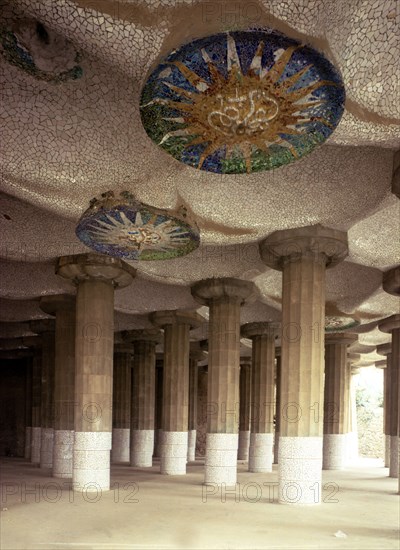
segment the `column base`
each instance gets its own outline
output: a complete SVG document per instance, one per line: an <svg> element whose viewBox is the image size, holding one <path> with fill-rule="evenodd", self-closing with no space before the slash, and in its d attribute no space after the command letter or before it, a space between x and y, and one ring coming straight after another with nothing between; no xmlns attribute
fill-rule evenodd
<svg viewBox="0 0 400 550"><path fill-rule="evenodd" d="M41 441L41 427L32 427L31 432L31 457L30 459L31 463L36 464L40 464Z"/></svg>
<svg viewBox="0 0 400 550"><path fill-rule="evenodd" d="M385 459L384 466L388 468L390 467L390 435L385 434L384 436L385 440Z"/></svg>
<svg viewBox="0 0 400 550"><path fill-rule="evenodd" d="M72 478L73 462L74 434L74 430L55 430L54 433L53 467L53 477L62 478Z"/></svg>
<svg viewBox="0 0 400 550"><path fill-rule="evenodd" d="M108 491L110 488L110 453L112 437L111 432L75 432L74 440L73 463L73 490L79 492L95 492Z"/></svg>
<svg viewBox="0 0 400 550"><path fill-rule="evenodd" d="M273 442L273 433L252 433L250 439L249 462L249 472L257 473L270 472L272 471L272 464L273 456L272 452Z"/></svg>
<svg viewBox="0 0 400 550"><path fill-rule="evenodd" d="M323 470L343 470L345 467L348 460L348 440L349 442L348 434L324 434L323 439Z"/></svg>
<svg viewBox="0 0 400 550"><path fill-rule="evenodd" d="M25 459L30 460L31 454L31 444L32 428L30 427L26 427L25 430L25 440L24 453L24 457Z"/></svg>
<svg viewBox="0 0 400 550"><path fill-rule="evenodd" d="M322 453L322 437L293 437L281 436L279 446L279 502L283 504L296 505L313 505L320 504L321 500Z"/></svg>
<svg viewBox="0 0 400 550"><path fill-rule="evenodd" d="M398 453L399 449L398 448L398 435L394 436L390 436L390 458L389 477L398 478L399 476L399 457Z"/></svg>
<svg viewBox="0 0 400 550"><path fill-rule="evenodd" d="M130 465L136 467L152 467L152 459L154 447L154 430L131 430L130 451Z"/></svg>
<svg viewBox="0 0 400 550"><path fill-rule="evenodd" d="M278 464L279 450L279 439L280 435L279 432L275 432L274 439L274 447L273 451L274 457L274 464Z"/></svg>
<svg viewBox="0 0 400 550"><path fill-rule="evenodd" d="M53 468L53 459L54 437L54 428L41 428L41 439L40 462L40 468Z"/></svg>
<svg viewBox="0 0 400 550"><path fill-rule="evenodd" d="M187 461L190 462L195 461L196 443L196 437L197 433L196 430L189 430L188 433L188 446Z"/></svg>
<svg viewBox="0 0 400 550"><path fill-rule="evenodd" d="M182 475L186 474L188 436L188 432L177 432L163 431L161 438L161 455L160 472L164 475Z"/></svg>
<svg viewBox="0 0 400 550"><path fill-rule="evenodd" d="M111 462L120 463L122 462L129 463L130 448L130 429L114 428L112 432Z"/></svg>
<svg viewBox="0 0 400 550"><path fill-rule="evenodd" d="M238 434L222 433L207 433L206 438L205 473L204 485L224 485L230 487L235 487L237 478L237 462L238 440Z"/></svg>
<svg viewBox="0 0 400 550"><path fill-rule="evenodd" d="M248 461L249 459L249 455L250 435L250 431L248 430L240 430L239 432L238 447L238 455L237 459L240 460Z"/></svg>

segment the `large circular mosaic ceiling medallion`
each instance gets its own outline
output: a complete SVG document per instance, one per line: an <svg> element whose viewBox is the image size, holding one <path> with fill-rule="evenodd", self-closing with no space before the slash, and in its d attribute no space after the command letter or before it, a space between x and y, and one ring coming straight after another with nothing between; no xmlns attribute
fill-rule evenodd
<svg viewBox="0 0 400 550"><path fill-rule="evenodd" d="M350 329L355 328L361 324L358 320L351 317L339 316L325 316L325 333L339 332Z"/></svg>
<svg viewBox="0 0 400 550"><path fill-rule="evenodd" d="M151 139L179 161L199 169L217 173L247 173L272 169L289 163L306 155L328 138L338 124L344 109L345 93L341 77L331 63L315 50L275 31L261 30L251 30L218 34L191 42L174 51L151 73L143 88L140 105L143 125Z"/></svg>
<svg viewBox="0 0 400 550"><path fill-rule="evenodd" d="M83 214L76 228L76 234L83 243L97 252L128 260L163 260L170 259L185 255L191 252L199 246L200 240L199 231L195 223L190 222L188 214L183 207L173 214L139 202L128 192L122 192L119 197L115 197L112 191L102 194L100 199L95 198L91 201L89 209Z"/></svg>

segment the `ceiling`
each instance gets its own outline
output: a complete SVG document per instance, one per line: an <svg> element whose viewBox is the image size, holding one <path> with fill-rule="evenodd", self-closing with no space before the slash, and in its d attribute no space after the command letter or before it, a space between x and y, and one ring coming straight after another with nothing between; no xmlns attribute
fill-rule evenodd
<svg viewBox="0 0 400 550"><path fill-rule="evenodd" d="M281 274L263 265L258 252L258 242L276 230L319 223L332 228L348 231L350 253L346 261L327 272L327 313L352 315L360 321L359 341L371 347L391 339L376 328L378 320L399 312L399 299L382 291L382 272L400 263L400 201L391 191L396 152L400 147L400 90L398 74L399 51L397 0L337 0L255 1L230 3L218 2L82 0L55 2L44 0L15 0L2 3L0 25L5 27L18 18L33 18L66 39L81 56L82 77L57 84L40 80L0 58L1 100L1 193L0 230L3 238L0 250L0 337L30 333L24 321L47 316L39 309L38 297L49 294L74 293L72 285L53 274L56 257L90 251L75 236L75 225L92 198L108 190L129 190L138 200L166 210L182 204L189 208L201 231L201 246L189 256L167 261L133 262L138 274L132 285L116 293L115 305L117 330L148 326L147 313L162 309L198 309L190 293L190 285L201 278L230 276L254 281L260 294L256 303L243 307L242 322L280 319ZM347 95L345 114L328 141L303 159L273 171L248 174L223 175L204 172L180 163L153 144L140 123L139 96L148 73L164 55L184 42L219 31L255 27L272 27L321 51L341 71Z"/></svg>

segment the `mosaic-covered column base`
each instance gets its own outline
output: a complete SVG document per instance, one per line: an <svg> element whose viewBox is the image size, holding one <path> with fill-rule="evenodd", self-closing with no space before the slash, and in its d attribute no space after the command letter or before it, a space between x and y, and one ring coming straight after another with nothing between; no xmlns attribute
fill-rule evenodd
<svg viewBox="0 0 400 550"><path fill-rule="evenodd" d="M321 500L322 441L322 437L295 437L281 436L279 447L279 502L283 504L302 505L311 505L320 504Z"/></svg>
<svg viewBox="0 0 400 550"><path fill-rule="evenodd" d="M384 435L385 441L385 449L384 466L388 468L389 468L390 464L390 439L391 439L390 435L386 434Z"/></svg>
<svg viewBox="0 0 400 550"><path fill-rule="evenodd" d="M188 433L188 447L187 460L188 462L195 461L196 441L196 434L197 434L196 430L189 430Z"/></svg>
<svg viewBox="0 0 400 550"><path fill-rule="evenodd" d="M53 459L54 437L54 428L41 428L41 439L40 462L40 468L53 468Z"/></svg>
<svg viewBox="0 0 400 550"><path fill-rule="evenodd" d="M235 486L237 478L237 463L238 441L238 434L214 433L207 433L206 438L205 478L203 484L210 485L218 484L219 485L224 484L231 487Z"/></svg>
<svg viewBox="0 0 400 550"><path fill-rule="evenodd" d="M279 440L280 434L279 432L275 432L274 441L274 447L273 451L274 455L274 459L273 463L276 464L278 464L279 451Z"/></svg>
<svg viewBox="0 0 400 550"><path fill-rule="evenodd" d="M395 478L399 477L399 461L398 436L391 436L390 441L390 458L389 477Z"/></svg>
<svg viewBox="0 0 400 550"><path fill-rule="evenodd" d="M348 461L348 450L347 446L348 442L348 434L324 434L323 439L323 470L340 470L344 469Z"/></svg>
<svg viewBox="0 0 400 550"><path fill-rule="evenodd" d="M75 432L74 442L73 463L73 487L74 491L83 492L95 492L106 491L110 489L110 455L112 435L111 432Z"/></svg>
<svg viewBox="0 0 400 550"><path fill-rule="evenodd" d="M238 449L238 460L242 460L247 461L249 460L249 455L250 435L250 431L248 430L240 430L239 432Z"/></svg>
<svg viewBox="0 0 400 550"><path fill-rule="evenodd" d="M130 432L129 428L114 428L112 431L112 440L111 457L111 461L117 463L125 462L129 462L130 458Z"/></svg>
<svg viewBox="0 0 400 550"><path fill-rule="evenodd" d="M161 435L161 463L160 470L161 474L170 475L182 475L186 474L186 469L188 446L188 432L181 432L163 431Z"/></svg>
<svg viewBox="0 0 400 550"><path fill-rule="evenodd" d="M32 464L40 464L41 446L41 427L32 427L31 434L31 457L30 459Z"/></svg>
<svg viewBox="0 0 400 550"><path fill-rule="evenodd" d="M62 478L72 478L73 462L74 434L74 430L55 430L54 433L53 467L53 477Z"/></svg>
<svg viewBox="0 0 400 550"><path fill-rule="evenodd" d="M252 433L250 439L249 462L249 471L255 473L270 472L272 471L273 453L273 433Z"/></svg>
<svg viewBox="0 0 400 550"><path fill-rule="evenodd" d="M25 438L24 457L25 459L30 460L31 454L31 441L32 431L32 427L26 427L25 430Z"/></svg>
<svg viewBox="0 0 400 550"><path fill-rule="evenodd" d="M152 467L152 461L154 446L154 430L131 430L130 464L131 466L140 467Z"/></svg>

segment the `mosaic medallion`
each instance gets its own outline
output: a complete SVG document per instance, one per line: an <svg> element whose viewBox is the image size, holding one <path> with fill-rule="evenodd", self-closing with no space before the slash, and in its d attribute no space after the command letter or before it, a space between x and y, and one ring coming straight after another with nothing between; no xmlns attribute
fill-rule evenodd
<svg viewBox="0 0 400 550"><path fill-rule="evenodd" d="M122 192L119 197L115 197L112 191L102 194L100 199L95 198L91 201L89 209L83 214L76 228L76 234L83 243L97 252L128 260L163 260L170 259L185 255L191 252L199 246L200 240L199 231L195 223L191 222L187 213L184 208L173 214L136 201L132 195L127 192Z"/></svg>
<svg viewBox="0 0 400 550"><path fill-rule="evenodd" d="M325 332L327 333L336 332L340 332L349 329L354 328L360 325L360 322L350 317L340 316L325 316Z"/></svg>
<svg viewBox="0 0 400 550"><path fill-rule="evenodd" d="M0 49L4 58L10 63L18 67L38 79L57 83L80 78L83 73L82 68L77 64L80 59L80 55L66 38L45 27L40 21L29 19L22 19L13 23L10 28L0 28Z"/></svg>
<svg viewBox="0 0 400 550"><path fill-rule="evenodd" d="M247 173L272 169L289 163L306 155L326 140L336 127L343 113L345 94L341 77L331 63L315 50L274 31L260 30L248 30L214 35L189 43L174 51L152 72L143 89L141 99L141 116L144 127L151 139L178 160L199 169L217 173Z"/></svg>

